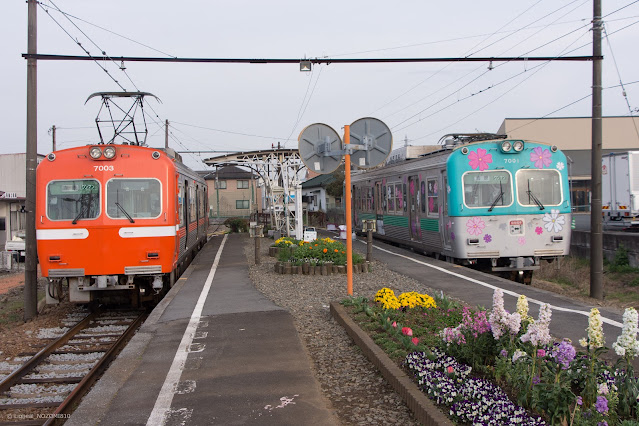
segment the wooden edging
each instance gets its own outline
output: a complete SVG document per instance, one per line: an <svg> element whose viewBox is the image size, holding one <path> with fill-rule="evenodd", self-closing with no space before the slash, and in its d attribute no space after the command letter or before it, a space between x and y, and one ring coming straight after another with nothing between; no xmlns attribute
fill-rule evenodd
<svg viewBox="0 0 639 426"><path fill-rule="evenodd" d="M443 414L440 410L423 392L419 390L415 382L389 358L383 350L376 345L373 341L350 317L342 305L337 302L330 302L331 314L360 348L366 356L378 369L386 380L401 397L420 423L427 426L453 425L452 421Z"/></svg>

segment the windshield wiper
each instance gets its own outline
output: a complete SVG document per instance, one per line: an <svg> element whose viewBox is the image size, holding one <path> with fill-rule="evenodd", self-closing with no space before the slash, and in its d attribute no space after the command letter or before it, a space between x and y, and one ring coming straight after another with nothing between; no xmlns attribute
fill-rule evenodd
<svg viewBox="0 0 639 426"><path fill-rule="evenodd" d="M530 181L528 181L528 189L526 192L529 197L529 199L532 198L532 199L539 208L540 210L544 210L546 208L532 192L530 189Z"/></svg>
<svg viewBox="0 0 639 426"><path fill-rule="evenodd" d="M78 221L80 218L84 217L85 212L87 212L88 208L88 203L85 203L86 199L86 194L82 194L80 199L80 203L81 207L80 210L78 214L71 223L75 225Z"/></svg>
<svg viewBox="0 0 639 426"><path fill-rule="evenodd" d="M75 225L78 221L84 214L84 209L81 209L81 210L71 223Z"/></svg>
<svg viewBox="0 0 639 426"><path fill-rule="evenodd" d="M502 200L502 206L503 204L503 198L504 194L502 186L502 182L500 180L500 192L496 198L493 202L488 210L488 212L491 212L494 208L500 199Z"/></svg>
<svg viewBox="0 0 639 426"><path fill-rule="evenodd" d="M115 205L123 212L130 222L130 223L134 223L135 222L133 219L123 207L117 202L115 202Z"/></svg>

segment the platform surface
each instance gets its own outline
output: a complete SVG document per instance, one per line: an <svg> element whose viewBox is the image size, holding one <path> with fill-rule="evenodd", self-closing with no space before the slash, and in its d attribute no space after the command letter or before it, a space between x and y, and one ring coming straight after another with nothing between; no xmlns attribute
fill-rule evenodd
<svg viewBox="0 0 639 426"><path fill-rule="evenodd" d="M299 337L290 314L264 297L250 282L244 249L247 235L227 234L210 240L98 383L85 398L66 424L71 425L99 424L104 425L184 425L243 425L248 424L299 425L303 424L334 425L338 423L312 372L311 361Z"/></svg>

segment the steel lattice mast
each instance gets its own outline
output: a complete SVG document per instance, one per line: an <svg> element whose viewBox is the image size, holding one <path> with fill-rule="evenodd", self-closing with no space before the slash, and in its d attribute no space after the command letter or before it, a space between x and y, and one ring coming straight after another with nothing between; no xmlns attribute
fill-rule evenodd
<svg viewBox="0 0 639 426"><path fill-rule="evenodd" d="M303 230L303 217L301 195L301 181L306 175L306 167L300 158L298 149L272 149L256 151L241 152L209 158L203 161L206 165L218 167L232 165L249 168L259 175L259 185L266 189L267 208L271 214L271 225L285 236L293 236L297 239L301 239Z"/></svg>

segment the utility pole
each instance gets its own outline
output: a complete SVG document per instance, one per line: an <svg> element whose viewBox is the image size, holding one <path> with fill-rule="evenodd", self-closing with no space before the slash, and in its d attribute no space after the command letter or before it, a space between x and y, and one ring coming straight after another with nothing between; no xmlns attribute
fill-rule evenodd
<svg viewBox="0 0 639 426"><path fill-rule="evenodd" d="M56 150L56 126L54 125L50 128L50 132L52 136L52 152L55 152Z"/></svg>
<svg viewBox="0 0 639 426"><path fill-rule="evenodd" d="M603 300L603 248L602 225L602 96L602 59L598 59L602 55L601 36L602 32L601 9L601 0L593 0L593 74L592 97L592 141L591 168L592 182L591 189L592 193L591 204L590 273L590 296L598 300Z"/></svg>
<svg viewBox="0 0 639 426"><path fill-rule="evenodd" d="M169 148L169 122L168 120L169 119L165 120L165 148Z"/></svg>
<svg viewBox="0 0 639 426"><path fill-rule="evenodd" d="M26 149L26 200L25 204L26 212L25 276L24 291L24 321L30 320L37 315L37 262L35 220L37 150L37 59L27 59L27 114ZM28 54L37 54L37 0L28 0Z"/></svg>

